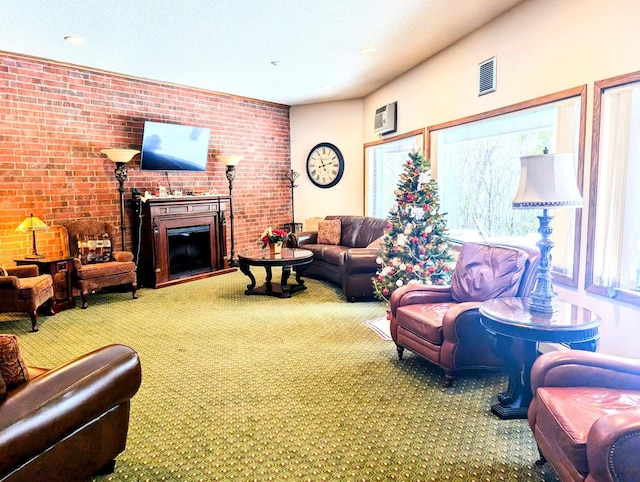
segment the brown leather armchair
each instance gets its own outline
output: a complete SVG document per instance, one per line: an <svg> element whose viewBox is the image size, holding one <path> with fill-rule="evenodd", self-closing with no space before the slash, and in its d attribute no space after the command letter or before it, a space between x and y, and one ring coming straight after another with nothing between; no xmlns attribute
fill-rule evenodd
<svg viewBox="0 0 640 482"><path fill-rule="evenodd" d="M53 297L53 281L50 274L40 275L37 265L22 265L24 266L10 267L6 268L7 276L0 276L0 312L28 312L31 320L33 332L40 330L37 324L37 311L39 307Z"/></svg>
<svg viewBox="0 0 640 482"><path fill-rule="evenodd" d="M468 369L500 369L504 363L493 353L491 337L480 323L479 306L485 301L498 297L527 296L533 288L539 257L538 248L491 245L486 243L465 243L457 259L450 286L412 284L396 289L390 298L390 332L401 360L405 348L445 369L445 386L450 386L457 371Z"/></svg>
<svg viewBox="0 0 640 482"><path fill-rule="evenodd" d="M533 399L528 410L528 419L541 455L540 464L548 461L563 481L579 481L598 482L605 481L636 482L640 480L640 384L640 360L636 360L579 350L565 350L545 353L534 362L531 373L531 384Z"/></svg>
<svg viewBox="0 0 640 482"><path fill-rule="evenodd" d="M129 421L130 401L141 385L140 361L135 351L125 345L111 345L82 356L60 367L50 370L28 367L29 380L7 390L6 398L0 405L0 481L36 481L61 482L82 481L95 474L112 472L115 466L115 457L125 449Z"/></svg>
<svg viewBox="0 0 640 482"><path fill-rule="evenodd" d="M84 240L92 240L97 241L108 239L112 247L114 243L115 233L115 227L109 223L88 219L74 221L61 227L61 235L64 255L75 256L74 263L73 283L75 289L80 292L83 301L82 308L88 308L88 294L102 288L130 284L133 298L137 299L137 276L133 253L121 251L112 251L105 262L98 256L91 257L91 253L81 253L78 242Z"/></svg>

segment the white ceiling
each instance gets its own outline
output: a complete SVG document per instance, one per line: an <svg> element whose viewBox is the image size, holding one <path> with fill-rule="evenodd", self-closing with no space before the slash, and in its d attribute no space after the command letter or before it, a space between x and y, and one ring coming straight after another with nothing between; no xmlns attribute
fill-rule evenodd
<svg viewBox="0 0 640 482"><path fill-rule="evenodd" d="M0 50L18 53L135 76L290 105L357 98L367 95L517 4L523 0L179 0L0 0ZM72 45L62 39L68 35L79 35L86 41L81 45ZM359 51L366 47L376 47L376 53L364 55Z"/></svg>

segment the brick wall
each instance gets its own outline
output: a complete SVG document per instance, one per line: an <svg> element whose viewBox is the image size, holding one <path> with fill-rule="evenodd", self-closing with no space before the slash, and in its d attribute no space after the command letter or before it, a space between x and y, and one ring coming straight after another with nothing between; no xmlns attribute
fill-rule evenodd
<svg viewBox="0 0 640 482"><path fill-rule="evenodd" d="M0 240L0 264L13 265L13 259L30 253L32 242L31 234L15 233L15 227L32 212L55 229L37 233L38 253L53 255L61 253L59 237L55 226L76 218L93 217L120 226L120 216L118 184L114 176L114 164L99 152L105 148L140 148L144 121L148 120L211 128L208 170L202 173L158 173L139 170L139 155L128 166L128 179L125 185L126 206L127 248L132 249L133 219L130 205L131 189L150 190L159 183L186 191L203 192L214 186L220 194L229 194L224 165L216 161L215 154L243 154L233 186L235 243L236 253L254 243L265 226L291 222L290 189L285 177L290 168L289 107L240 97L133 78L25 57L0 53Z"/></svg>

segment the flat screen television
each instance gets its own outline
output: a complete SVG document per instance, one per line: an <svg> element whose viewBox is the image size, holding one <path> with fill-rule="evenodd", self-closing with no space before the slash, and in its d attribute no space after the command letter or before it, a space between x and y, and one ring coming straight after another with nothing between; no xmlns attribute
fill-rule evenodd
<svg viewBox="0 0 640 482"><path fill-rule="evenodd" d="M145 121L144 127L140 165L140 170L151 171L205 171L208 159L210 132L209 128L194 127L174 124Z"/></svg>

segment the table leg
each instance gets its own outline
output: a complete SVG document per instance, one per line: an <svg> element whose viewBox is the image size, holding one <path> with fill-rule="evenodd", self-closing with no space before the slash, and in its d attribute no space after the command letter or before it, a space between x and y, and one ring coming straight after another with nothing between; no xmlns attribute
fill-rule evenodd
<svg viewBox="0 0 640 482"><path fill-rule="evenodd" d="M291 266L283 266L282 269L281 285L282 295L283 298L287 298L291 296L291 292L290 287L288 284L288 279L290 275L291 271Z"/></svg>
<svg viewBox="0 0 640 482"><path fill-rule="evenodd" d="M530 376L531 368L537 356L537 343L533 341L521 340L522 344L522 352L520 362L514 354L512 344L500 339L505 337L496 335L496 348L501 346L504 347L508 344L510 349L501 353L502 358L506 361L506 367L509 379L507 391L498 395L498 399L499 403L495 404L491 407L491 411L501 419L522 419L527 418L528 408L532 398L530 382Z"/></svg>
<svg viewBox="0 0 640 482"><path fill-rule="evenodd" d="M271 266L265 266L266 276L265 285L266 291L271 292L273 291L273 287L271 282L272 280L272 271Z"/></svg>
<svg viewBox="0 0 640 482"><path fill-rule="evenodd" d="M251 283L247 285L247 290L252 290L254 289L256 285L256 281L254 276L253 275L250 270L250 266L247 264L240 263L240 268L241 272L250 278Z"/></svg>

